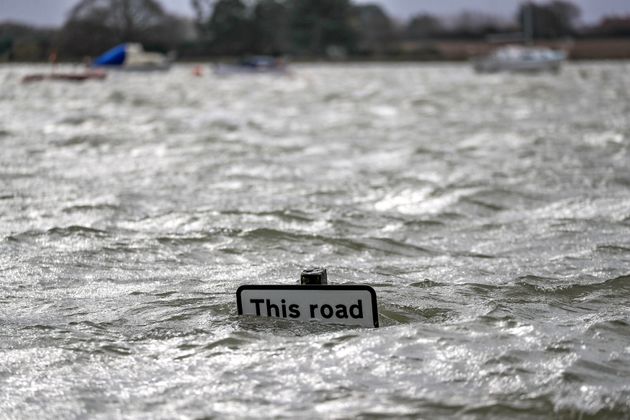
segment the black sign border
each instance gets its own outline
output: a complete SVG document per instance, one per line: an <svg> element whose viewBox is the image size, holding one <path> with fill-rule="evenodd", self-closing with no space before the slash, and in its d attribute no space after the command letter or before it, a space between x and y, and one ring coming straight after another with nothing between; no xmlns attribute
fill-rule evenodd
<svg viewBox="0 0 630 420"><path fill-rule="evenodd" d="M246 290L300 290L304 291L313 290L343 290L366 291L370 293L373 312L373 324L374 328L379 328L379 322L376 292L371 286L365 285L241 285L236 292L238 314L243 316L241 293Z"/></svg>

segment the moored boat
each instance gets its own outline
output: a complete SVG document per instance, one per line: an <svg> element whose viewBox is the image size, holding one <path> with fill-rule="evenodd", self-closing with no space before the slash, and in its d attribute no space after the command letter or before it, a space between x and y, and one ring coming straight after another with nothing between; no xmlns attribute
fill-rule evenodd
<svg viewBox="0 0 630 420"><path fill-rule="evenodd" d="M27 75L22 78L22 83L27 83L50 80L57 81L82 82L88 80L102 80L106 78L107 74L105 71L99 70L90 70L82 73L60 73L56 72L35 74Z"/></svg>
<svg viewBox="0 0 630 420"><path fill-rule="evenodd" d="M234 64L219 64L214 68L215 74L219 75L242 74L277 74L281 75L289 73L285 60L279 57L259 56L254 56L245 58Z"/></svg>
<svg viewBox="0 0 630 420"><path fill-rule="evenodd" d="M153 52L145 52L141 44L133 43L126 43L117 46L106 52L94 60L91 65L94 68L103 68L128 71L161 71L168 70L171 65L171 58L164 54Z"/></svg>
<svg viewBox="0 0 630 420"><path fill-rule="evenodd" d="M472 60L475 71L483 73L504 72L517 72L530 73L550 71L554 72L558 72L566 58L566 53L562 51L558 51L542 47L514 46L507 46L498 49L486 56Z"/></svg>

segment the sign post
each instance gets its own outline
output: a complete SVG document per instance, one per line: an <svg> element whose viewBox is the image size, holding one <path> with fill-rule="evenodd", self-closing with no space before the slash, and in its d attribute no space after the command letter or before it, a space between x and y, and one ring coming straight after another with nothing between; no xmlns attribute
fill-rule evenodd
<svg viewBox="0 0 630 420"><path fill-rule="evenodd" d="M239 287L236 293L238 311L239 315L248 315L260 317L268 317L299 321L314 321L327 323L366 327L379 327L376 293L372 287L365 285L328 285L326 269L314 268L302 271L300 285L244 285Z"/></svg>

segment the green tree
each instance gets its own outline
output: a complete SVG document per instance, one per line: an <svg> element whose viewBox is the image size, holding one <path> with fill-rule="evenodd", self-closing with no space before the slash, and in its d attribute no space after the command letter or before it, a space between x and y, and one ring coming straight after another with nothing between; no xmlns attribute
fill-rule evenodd
<svg viewBox="0 0 630 420"><path fill-rule="evenodd" d="M572 3L560 0L555 0L548 4L536 4L532 2L523 3L518 10L516 20L522 25L524 33L530 38L554 38L573 35L575 32L575 25L581 13L579 8Z"/></svg>
<svg viewBox="0 0 630 420"><path fill-rule="evenodd" d="M256 4L253 11L253 48L256 53L267 54L279 54L288 52L290 48L290 10L285 1L277 0L259 0Z"/></svg>
<svg viewBox="0 0 630 420"><path fill-rule="evenodd" d="M250 52L252 43L253 27L252 21L249 10L244 2L240 0L218 0L214 6L211 16L207 23L207 31L210 37L211 45L213 52L224 55L242 54Z"/></svg>
<svg viewBox="0 0 630 420"><path fill-rule="evenodd" d="M292 3L293 7L292 20L292 40L296 52L317 55L321 55L330 47L340 47L349 51L355 48L357 35L355 29L352 25L352 6L349 0L294 0Z"/></svg>
<svg viewBox="0 0 630 420"><path fill-rule="evenodd" d="M394 30L394 26L389 17L380 6L372 4L354 6L354 11L358 38L357 49L364 53L383 53L389 48L396 35Z"/></svg>
<svg viewBox="0 0 630 420"><path fill-rule="evenodd" d="M52 42L57 34L55 29L37 28L22 24L9 22L0 23L0 61L9 61L13 60L20 61L47 61L52 48Z"/></svg>
<svg viewBox="0 0 630 420"><path fill-rule="evenodd" d="M415 16L410 20L405 29L405 37L413 40L417 40L435 37L444 31L443 26L439 19L431 15L422 14Z"/></svg>

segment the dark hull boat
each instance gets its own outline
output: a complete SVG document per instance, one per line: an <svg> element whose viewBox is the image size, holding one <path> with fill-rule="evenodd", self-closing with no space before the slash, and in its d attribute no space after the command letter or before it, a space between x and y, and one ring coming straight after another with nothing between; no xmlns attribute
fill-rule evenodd
<svg viewBox="0 0 630 420"><path fill-rule="evenodd" d="M54 81L82 82L88 80L102 80L106 78L107 74L103 71L89 71L82 73L54 73L56 72L48 73L35 74L24 76L21 83L28 83L51 80Z"/></svg>
<svg viewBox="0 0 630 420"><path fill-rule="evenodd" d="M214 69L215 74L222 76L236 74L270 74L283 75L290 74L284 59L265 56L255 56L246 58L235 64L218 64Z"/></svg>

